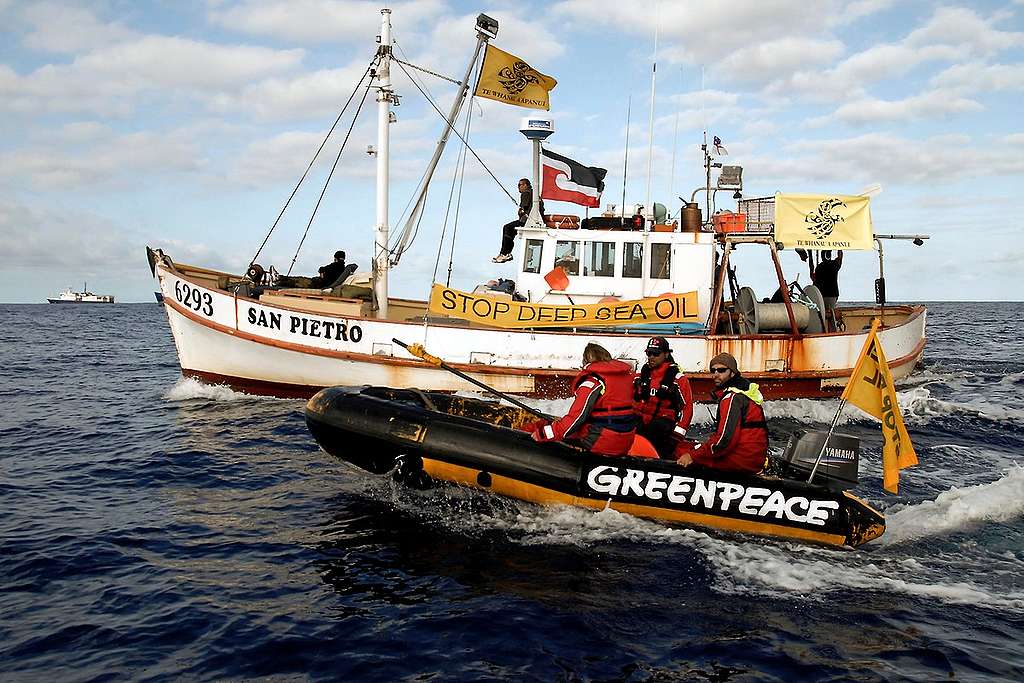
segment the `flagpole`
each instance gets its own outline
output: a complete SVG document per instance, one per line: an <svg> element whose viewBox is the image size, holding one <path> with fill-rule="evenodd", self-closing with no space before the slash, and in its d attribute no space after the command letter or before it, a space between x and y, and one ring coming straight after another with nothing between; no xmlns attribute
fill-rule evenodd
<svg viewBox="0 0 1024 683"><path fill-rule="evenodd" d="M842 398L830 425L825 439L816 458L814 465L808 478L806 483L811 483L815 475L824 452L837 424L841 413L846 404L846 399Z"/></svg>

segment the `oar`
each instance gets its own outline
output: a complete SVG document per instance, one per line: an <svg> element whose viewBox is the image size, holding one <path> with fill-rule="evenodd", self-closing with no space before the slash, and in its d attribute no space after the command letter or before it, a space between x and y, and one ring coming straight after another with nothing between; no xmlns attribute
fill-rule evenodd
<svg viewBox="0 0 1024 683"><path fill-rule="evenodd" d="M409 345L393 337L392 341L403 347L413 355L424 361L442 368L471 383L483 389L491 394L543 419L551 420L553 417L527 405L508 395L503 393L476 379L452 367L439 358L428 353L422 345L414 343Z"/></svg>

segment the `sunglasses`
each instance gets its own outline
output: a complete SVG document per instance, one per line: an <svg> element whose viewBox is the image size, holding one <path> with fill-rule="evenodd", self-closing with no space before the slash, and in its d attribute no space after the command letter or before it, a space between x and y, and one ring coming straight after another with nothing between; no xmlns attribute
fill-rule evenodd
<svg viewBox="0 0 1024 683"><path fill-rule="evenodd" d="M714 368L710 368L710 372L718 374L724 373L729 371L729 368L723 367L718 367Z"/></svg>
<svg viewBox="0 0 1024 683"><path fill-rule="evenodd" d="M654 350L648 350L645 352L648 357L662 355L666 352Z"/></svg>

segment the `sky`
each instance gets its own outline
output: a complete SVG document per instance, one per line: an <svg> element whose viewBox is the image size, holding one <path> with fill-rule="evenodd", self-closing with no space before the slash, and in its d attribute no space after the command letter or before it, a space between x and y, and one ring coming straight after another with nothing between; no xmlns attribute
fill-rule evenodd
<svg viewBox="0 0 1024 683"><path fill-rule="evenodd" d="M876 182L883 190L871 200L875 233L928 233L927 243L886 242L884 264L890 301L1021 300L1024 152L1024 0L981 2L735 0L731 2L584 0L533 2L414 0L390 3L398 58L456 80L464 74L475 43L474 20L481 11L500 21L496 44L559 81L550 98L556 130L546 146L587 165L608 168L603 204L621 204L625 177L626 205L653 199L678 213L680 201L703 183L701 137L718 135L729 153L721 161L742 166L745 197L771 196L777 192L857 194ZM163 248L175 261L241 273L254 256L350 95L357 95L256 260L264 266L309 275L343 248L351 261L368 268L373 242L375 161L365 150L377 142L373 93L355 121L333 177L323 189L363 90L356 87L375 51L382 3L353 0L103 0L77 2L0 0L0 302L40 302L68 286L116 296L119 301L151 301L154 285L144 247ZM448 145L415 239L390 278L392 295L424 299L436 279L464 289L496 277L514 277L513 264L494 265L502 224L515 217L515 181L530 174L531 147L517 130L527 110L476 98L469 113L470 144L487 168L471 157L460 166L461 142ZM396 92L402 97L392 127L391 226L398 225L442 128L442 119L400 68L393 69ZM871 300L878 271L877 253L849 252L840 278L843 300ZM763 297L772 294L774 275L763 254L743 254L737 277ZM456 87L443 79L413 71L441 111L447 111ZM788 278L808 282L803 264L788 250L782 258ZM549 212L582 213L582 207L551 203ZM718 194L717 208L736 208L727 193ZM652 115L652 63L658 64Z"/></svg>

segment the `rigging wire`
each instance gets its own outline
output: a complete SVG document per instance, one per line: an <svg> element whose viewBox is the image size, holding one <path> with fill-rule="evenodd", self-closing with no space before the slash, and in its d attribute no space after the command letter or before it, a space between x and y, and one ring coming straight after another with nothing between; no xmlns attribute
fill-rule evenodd
<svg viewBox="0 0 1024 683"><path fill-rule="evenodd" d="M395 237L391 245L386 248L387 253L392 265L396 265L406 250L411 247L418 232L422 217L422 211L414 229L410 232L405 229ZM402 223L408 211L419 194L419 190L426 182L429 166L423 171L407 203L395 224ZM403 72L412 83L426 93L425 98L431 101L432 95L427 85L421 81L417 80L414 76L403 68ZM400 64L405 64L414 68L447 80L448 78L398 59L392 55L392 60ZM406 57L403 47L393 40L393 46L397 47L400 53ZM452 81L458 85L462 83Z"/></svg>
<svg viewBox="0 0 1024 683"><path fill-rule="evenodd" d="M350 137L367 96L373 85L372 80L365 88L359 105L353 117L345 137L340 147L330 171L325 181L322 189L298 246L290 264L287 275L290 275L302 247L329 185L332 179Z"/></svg>
<svg viewBox="0 0 1024 683"><path fill-rule="evenodd" d="M405 61L392 57L393 61L405 65L422 72L428 74L457 85L461 85L462 84L458 81L449 77ZM393 45L397 46L397 42L393 41ZM399 49L405 56L404 50Z"/></svg>
<svg viewBox="0 0 1024 683"><path fill-rule="evenodd" d="M345 113L366 76L372 71L379 58L376 54L371 60L366 70L358 81L343 108L336 118L330 129L295 186L254 256L250 261L250 267L254 264L271 236L301 185L307 176L313 165Z"/></svg>
<svg viewBox="0 0 1024 683"><path fill-rule="evenodd" d="M446 286L450 286L453 267L454 251L457 234L459 218L461 214L461 200L465 177L465 168L466 154L463 153L458 195L456 200L455 221L453 228L451 247L449 257L448 269L446 281ZM467 120L465 132L468 140L469 135L471 116L471 107Z"/></svg>
<svg viewBox="0 0 1024 683"><path fill-rule="evenodd" d="M437 274L452 207L452 200L455 193L456 183L458 183L458 193L456 201L455 215L453 225L446 286L450 286L455 243L457 237L458 221L460 213L462 191L465 175L465 166L467 155L467 148L464 144L461 149L453 171L452 181L441 236L439 241L432 281L436 282ZM464 130L464 137L468 140L472 117L472 104L467 109Z"/></svg>
<svg viewBox="0 0 1024 683"><path fill-rule="evenodd" d="M414 190L401 213L396 220L395 225L402 223L407 213L411 207L418 194L416 190L421 187L425 180L430 167L426 167L423 171L419 180L418 180ZM393 47L397 48L400 53L405 56L404 50L400 44L393 37L392 41ZM397 59L396 57L392 56L393 60L400 63L407 63ZM389 257L394 249L390 248L388 249ZM396 238L396 247L400 239ZM429 90L424 83L424 89Z"/></svg>
<svg viewBox="0 0 1024 683"><path fill-rule="evenodd" d="M445 120L451 131L455 133L484 169L514 203L518 202L490 169L468 142L448 120L444 113L439 109L435 103L423 90L416 81L410 77L410 79L416 86L438 114ZM399 65L406 74L409 75L404 66L400 62Z"/></svg>

